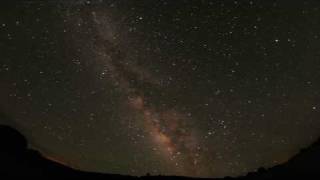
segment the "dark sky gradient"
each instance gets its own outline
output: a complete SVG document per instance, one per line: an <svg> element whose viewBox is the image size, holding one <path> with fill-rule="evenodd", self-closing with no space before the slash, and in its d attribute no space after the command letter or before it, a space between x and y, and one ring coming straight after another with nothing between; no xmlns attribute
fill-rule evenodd
<svg viewBox="0 0 320 180"><path fill-rule="evenodd" d="M10 120L0 120L0 124L11 124L26 134L32 145L47 156L82 170L137 175L152 174L179 175L203 177L215 177L240 175L262 166L270 167L285 161L320 136L320 3L316 1L237 1L148 0L80 1L26 1L22 3L2 3L0 9L0 109Z"/></svg>

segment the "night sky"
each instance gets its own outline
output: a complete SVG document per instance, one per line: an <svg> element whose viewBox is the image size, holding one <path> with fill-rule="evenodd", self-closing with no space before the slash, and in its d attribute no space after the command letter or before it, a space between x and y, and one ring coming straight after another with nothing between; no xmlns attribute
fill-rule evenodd
<svg viewBox="0 0 320 180"><path fill-rule="evenodd" d="M66 1L26 1L22 3L1 3L0 10L0 111L9 118L0 120L0 124L9 124L25 134L32 146L49 158L79 169L99 172L138 175L153 174L210 177L235 176L244 174L262 166L269 167L285 162L302 148L308 146L320 136L320 1L286 1L164 0L124 0Z"/></svg>

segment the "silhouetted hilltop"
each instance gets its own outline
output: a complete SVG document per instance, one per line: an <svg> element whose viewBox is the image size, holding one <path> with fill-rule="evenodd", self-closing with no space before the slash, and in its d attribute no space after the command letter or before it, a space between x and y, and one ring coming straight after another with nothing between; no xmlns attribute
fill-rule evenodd
<svg viewBox="0 0 320 180"><path fill-rule="evenodd" d="M293 157L287 162L280 165L278 165L268 169L263 168L259 168L256 172L252 172L241 178L248 179L262 179L283 178L294 179L299 178L304 179L308 177L315 177L320 178L320 137L317 141L307 148L301 150L298 154Z"/></svg>
<svg viewBox="0 0 320 180"><path fill-rule="evenodd" d="M116 178L127 178L134 179L138 177L108 174L93 173L76 170L45 158L38 152L34 150L28 149L28 144L26 138L16 130L8 126L0 125L0 177L35 177L58 178L97 178L101 179ZM268 169L259 168L257 172L252 172L244 176L233 179L262 179L285 178L304 178L312 176L320 177L320 139L308 148L303 150L298 154L285 163ZM185 177L150 176L149 176L139 177L143 179L192 179Z"/></svg>
<svg viewBox="0 0 320 180"><path fill-rule="evenodd" d="M126 177L126 176L107 174L91 173L79 171L49 160L45 158L38 152L27 148L27 141L24 136L14 129L8 126L0 125L0 177L36 177L59 178L81 178L85 177L106 178L117 178Z"/></svg>

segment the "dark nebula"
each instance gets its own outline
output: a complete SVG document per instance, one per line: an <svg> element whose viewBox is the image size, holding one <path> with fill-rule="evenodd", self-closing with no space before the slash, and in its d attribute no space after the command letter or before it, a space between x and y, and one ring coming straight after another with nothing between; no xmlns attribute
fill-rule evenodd
<svg viewBox="0 0 320 180"><path fill-rule="evenodd" d="M66 0L62 1L32 1L3 3L0 8L0 111L14 121L0 123L11 125L26 134L33 147L49 158L75 168L89 171L138 175L152 174L193 176L198 177L216 177L240 175L260 167L270 167L286 161L304 147L316 140L320 134L320 3L316 1L232 1L142 0L138 1L120 0L100 0L84 1Z"/></svg>

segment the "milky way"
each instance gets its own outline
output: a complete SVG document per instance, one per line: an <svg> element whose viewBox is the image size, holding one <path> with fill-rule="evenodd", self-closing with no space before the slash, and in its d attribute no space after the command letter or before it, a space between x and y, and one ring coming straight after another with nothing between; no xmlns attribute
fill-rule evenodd
<svg viewBox="0 0 320 180"><path fill-rule="evenodd" d="M45 2L5 3L0 8L0 98L1 124L9 124L24 133L33 147L50 159L82 170L99 172L138 175L153 174L210 177L238 176L261 167L269 167L285 162L302 148L314 142L320 135L320 90L320 44L319 3L315 1L294 2L274 1L190 1L178 0L140 1L118 0L65 1Z"/></svg>
<svg viewBox="0 0 320 180"><path fill-rule="evenodd" d="M108 38L108 34L112 34L111 30L104 31L106 30L105 26L110 26L110 24L105 24L104 21L98 18L96 12L92 13L94 24L93 28L97 29L97 36L95 37L97 54L99 54L103 62L108 69L109 79L116 86L120 87L120 91L129 98L124 103L128 104L129 108L133 110L137 115L137 119L142 118L144 126L156 147L162 152L169 162L168 166L174 164L174 169L178 169L179 174L190 175L197 176L197 168L195 168L199 160L200 148L197 143L197 137L192 133L192 129L186 125L188 123L188 119L187 115L173 109L159 109L153 106L154 102L148 102L148 98L144 96L143 89L137 88L129 82L133 80L140 84L152 86L161 90L161 80L157 79L149 72L143 68L127 60L124 51L116 46L112 39Z"/></svg>

